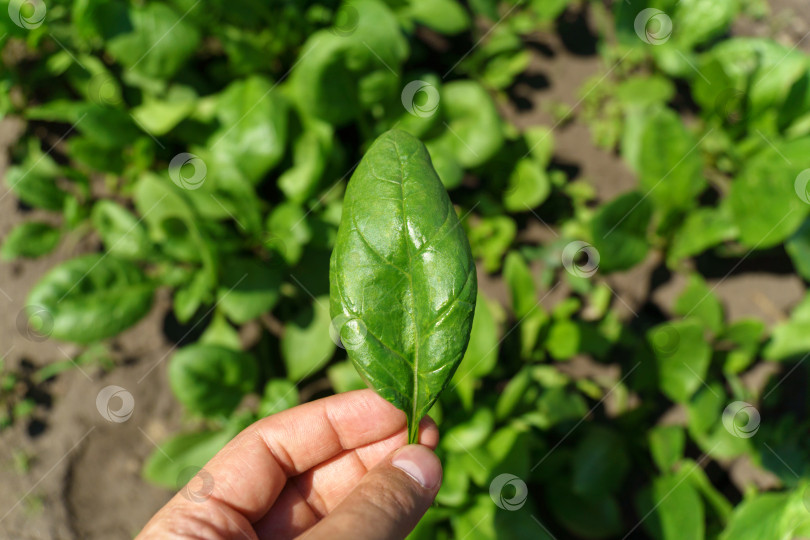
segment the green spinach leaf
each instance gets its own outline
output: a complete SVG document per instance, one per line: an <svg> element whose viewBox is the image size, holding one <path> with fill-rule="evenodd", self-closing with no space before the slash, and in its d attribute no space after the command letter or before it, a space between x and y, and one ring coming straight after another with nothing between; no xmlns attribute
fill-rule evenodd
<svg viewBox="0 0 810 540"><path fill-rule="evenodd" d="M417 442L419 421L446 386L464 355L470 335L477 292L476 272L469 245L447 194L433 167L424 144L403 131L389 131L378 138L362 160L349 183L344 200L343 215L330 265L331 311L333 318L346 318L339 331L352 361L366 381L383 397L407 413L410 442Z"/></svg>
<svg viewBox="0 0 810 540"><path fill-rule="evenodd" d="M109 200L101 200L94 205L91 216L93 224L101 237L107 251L122 258L131 259L147 258L150 254L151 246L146 229L136 217L121 205Z"/></svg>
<svg viewBox="0 0 810 540"><path fill-rule="evenodd" d="M628 269L643 261L648 252L650 244L647 240L647 232L653 213L652 205L647 197L638 192L630 192L619 197L603 206L596 212L591 225L593 244L601 258L600 270L606 273Z"/></svg>
<svg viewBox="0 0 810 540"><path fill-rule="evenodd" d="M278 300L281 281L280 266L267 264L257 260L245 258L234 258L222 262L222 277L218 291L220 309L234 322L238 324L244 323L253 319L272 309Z"/></svg>
<svg viewBox="0 0 810 540"><path fill-rule="evenodd" d="M280 346L282 355L287 371L288 379L297 382L312 375L326 365L334 353L336 346L334 342L328 338L330 330L330 316L326 296L316 298L313 302L297 312L285 326L284 333Z"/></svg>
<svg viewBox="0 0 810 540"><path fill-rule="evenodd" d="M200 344L198 343L181 349L174 355L169 364L169 377L171 389L181 403L193 412L210 417L231 414L244 395L253 390L258 379L258 366L254 357L250 354L217 345Z"/></svg>
<svg viewBox="0 0 810 540"><path fill-rule="evenodd" d="M107 43L107 51L124 66L146 77L159 79L171 77L181 68L197 48L200 38L199 32L191 22L164 3L154 3L145 6L134 8L128 12L128 16L131 26L129 32L117 35Z"/></svg>
<svg viewBox="0 0 810 540"><path fill-rule="evenodd" d="M31 290L27 302L32 324L39 320L44 328L34 328L57 339L78 343L90 343L113 336L132 326L148 312L151 306L154 287L137 265L113 256L94 254L71 259L53 269Z"/></svg>
<svg viewBox="0 0 810 540"><path fill-rule="evenodd" d="M33 221L23 223L13 228L3 242L0 251L0 257L4 260L10 260L21 257L35 258L48 253L57 246L61 237L61 230L46 223Z"/></svg>

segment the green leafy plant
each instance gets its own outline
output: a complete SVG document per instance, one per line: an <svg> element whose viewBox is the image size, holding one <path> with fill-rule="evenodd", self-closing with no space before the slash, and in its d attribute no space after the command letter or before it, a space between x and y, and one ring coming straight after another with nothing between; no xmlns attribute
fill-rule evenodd
<svg viewBox="0 0 810 540"><path fill-rule="evenodd" d="M2 3L0 22L0 114L24 126L4 180L21 207L34 213L4 236L0 256L5 262L81 250L49 271L29 293L25 314L36 339L48 337L87 346L75 363L94 366L94 356L115 356L109 342L153 311L155 293L172 299L167 321L180 329L166 368L171 390L185 413L182 430L162 441L142 472L153 483L174 489L188 466L200 466L248 423L322 395L373 386L409 413L410 437L426 409L442 430L443 487L413 538L620 538L641 535L661 540L777 540L809 536L806 356L810 351L810 195L810 59L800 46L741 34L736 19L766 15L768 6L754 0L526 1L384 0L274 2L147 2L51 0L44 16ZM544 72L550 43L568 47L581 38L602 66L571 100L546 102L554 125L539 125L512 104ZM768 272L790 281L797 299L783 308L757 296L774 318L733 315L721 292L732 276ZM61 358L38 367L30 383L14 369L3 370L2 425L32 417L29 389L74 365ZM624 183L616 187L601 176L604 153L591 166L600 176L587 178L560 133L585 123L596 145L621 159ZM402 211L402 169L392 139L408 154L408 184L432 194L425 201L415 192ZM414 265L403 257L416 253L434 257ZM404 224L425 225L415 241ZM424 294L429 270L437 297ZM754 470L741 482L739 464Z"/></svg>
<svg viewBox="0 0 810 540"><path fill-rule="evenodd" d="M445 189L432 166L427 149L418 139L402 131L388 131L373 143L354 173L347 187L341 221L330 266L331 315L340 321L340 336L353 363L361 375L380 395L407 413L409 442L418 443L418 423L439 397L456 370L466 350L472 324L477 290L476 272L468 243Z"/></svg>

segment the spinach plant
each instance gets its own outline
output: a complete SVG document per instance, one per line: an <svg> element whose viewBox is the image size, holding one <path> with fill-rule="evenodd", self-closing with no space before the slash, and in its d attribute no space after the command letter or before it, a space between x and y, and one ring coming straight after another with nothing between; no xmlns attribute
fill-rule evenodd
<svg viewBox="0 0 810 540"><path fill-rule="evenodd" d="M184 416L180 432L162 440L142 469L147 480L173 489L188 466L200 466L242 428L259 418L326 394L366 387L366 381L408 413L411 439L427 407L442 431L443 486L412 538L580 538L597 540L641 535L659 540L754 540L810 536L806 354L810 351L810 294L794 306L778 306L772 327L761 317L736 318L723 302L726 274L771 268L802 296L810 279L810 63L802 45L739 35L738 16L767 13L763 0L317 0L253 2L246 0L47 0L44 19L17 8L24 2L0 0L0 116L15 117L24 129L4 181L29 217L3 238L0 258L17 262L80 244L79 256L54 267L32 290L20 319L40 335L88 347L75 359L38 358L32 375L7 362L0 372L0 426L40 414L29 392L75 364L110 369L119 360L114 340L170 297L172 306L164 319L178 328L174 353L148 375L164 370ZM535 125L524 92L546 74L545 41L588 46L589 31L605 68L580 90L581 99L552 126ZM589 152L565 153L568 123L587 123L597 144L622 157L627 184L616 192L588 176ZM730 464L745 461L768 483L740 485ZM684 287L670 302L656 298L663 283ZM626 294L627 280L639 284L639 293Z"/></svg>
<svg viewBox="0 0 810 540"><path fill-rule="evenodd" d="M450 380L463 357L470 337L477 290L476 272L469 245L446 191L434 169L425 145L408 132L392 130L379 137L372 145L351 178L346 191L341 222L330 264L331 314L340 324L341 339L347 344L348 355L361 375L381 396L407 413L409 443L417 443L419 421L435 402Z"/></svg>

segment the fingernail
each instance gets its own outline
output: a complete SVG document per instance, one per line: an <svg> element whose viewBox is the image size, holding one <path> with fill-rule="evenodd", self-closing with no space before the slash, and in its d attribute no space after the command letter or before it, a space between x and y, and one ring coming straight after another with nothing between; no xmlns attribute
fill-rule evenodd
<svg viewBox="0 0 810 540"><path fill-rule="evenodd" d="M404 447L397 452L393 457L391 462L393 466L401 470L410 476L426 489L432 489L436 487L441 480L442 472L441 465L437 456L425 446L414 444Z"/></svg>

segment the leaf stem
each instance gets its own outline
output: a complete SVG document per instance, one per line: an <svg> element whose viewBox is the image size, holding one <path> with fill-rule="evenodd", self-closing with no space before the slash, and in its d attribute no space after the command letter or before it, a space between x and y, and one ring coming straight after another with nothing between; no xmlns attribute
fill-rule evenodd
<svg viewBox="0 0 810 540"><path fill-rule="evenodd" d="M418 444L419 434L419 419L415 418L408 418L408 444Z"/></svg>

